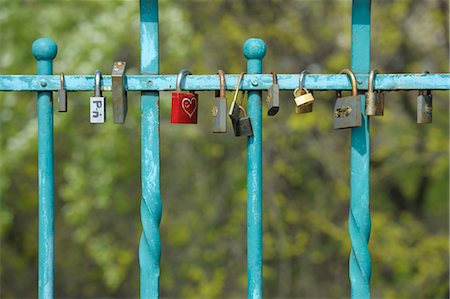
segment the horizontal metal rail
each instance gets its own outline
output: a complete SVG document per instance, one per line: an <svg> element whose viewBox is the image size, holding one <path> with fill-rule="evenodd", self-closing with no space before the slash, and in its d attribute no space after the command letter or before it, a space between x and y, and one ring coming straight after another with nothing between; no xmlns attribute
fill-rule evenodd
<svg viewBox="0 0 450 299"><path fill-rule="evenodd" d="M392 91L399 90L450 90L450 74L380 74L376 76L374 84L376 90ZM60 87L60 75L0 75L0 91L57 91ZM175 91L176 75L126 75L125 80L125 90L130 91ZM313 90L351 90L351 85L347 75L330 74L330 75L318 74L305 75L305 88ZM192 75L185 78L184 89L197 91L214 90L219 90L219 75ZM65 89L69 91L89 91L94 90L94 75L65 75ZM267 90L272 84L272 74L249 74L244 77L241 90ZM299 75L285 74L278 74L278 82L281 90L293 90L299 86ZM226 75L226 90L235 90L239 75ZM356 74L358 83L358 89L367 90L368 80L368 74ZM111 90L111 76L102 76L102 90L107 91Z"/></svg>

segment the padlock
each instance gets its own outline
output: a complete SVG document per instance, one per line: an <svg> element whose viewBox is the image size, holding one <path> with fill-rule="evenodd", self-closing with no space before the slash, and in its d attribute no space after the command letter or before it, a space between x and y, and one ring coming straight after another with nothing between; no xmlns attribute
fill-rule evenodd
<svg viewBox="0 0 450 299"><path fill-rule="evenodd" d="M113 111L113 119L114 123L119 124L124 124L126 118L128 106L127 101L127 93L125 87L124 81L124 77L126 70L126 62L122 61L114 61L111 77L111 84Z"/></svg>
<svg viewBox="0 0 450 299"><path fill-rule="evenodd" d="M239 109L242 111L243 115L240 115L239 120L239 134L235 136L245 136L249 137L253 135L253 132L250 118L248 116L245 109L240 105L239 104Z"/></svg>
<svg viewBox="0 0 450 299"><path fill-rule="evenodd" d="M90 97L90 123L105 123L106 119L105 99L106 98L102 96L101 87L101 71L97 69L95 76L95 92L94 97Z"/></svg>
<svg viewBox="0 0 450 299"><path fill-rule="evenodd" d="M345 69L339 73L349 75L351 81L352 87L352 96L342 97L340 91L337 92L337 98L335 102L334 109L334 129L344 129L348 128L359 127L362 125L361 104L361 98L358 94L357 87L356 78L352 71Z"/></svg>
<svg viewBox="0 0 450 299"><path fill-rule="evenodd" d="M219 75L220 87L220 91L216 91L215 98L214 97L213 107L211 111L213 118L213 133L224 133L227 131L226 122L226 102L227 102L225 94L225 75L223 71L219 69L218 73Z"/></svg>
<svg viewBox="0 0 450 299"><path fill-rule="evenodd" d="M368 91L366 92L365 105L365 111L366 115L371 116L380 116L384 115L384 94L380 91L374 91L374 86L375 76L378 72L378 70L374 69L369 72Z"/></svg>
<svg viewBox="0 0 450 299"><path fill-rule="evenodd" d="M185 69L180 71L177 77L176 86L176 92L172 92L172 107L170 121L171 123L190 124L197 124L197 119L198 95L193 92L186 93L180 91L182 90L181 85L183 77L187 75L192 75L192 71Z"/></svg>
<svg viewBox="0 0 450 299"><path fill-rule="evenodd" d="M296 113L299 114L312 112L314 98L312 93L307 90L304 86L305 75L309 73L309 71L305 70L300 73L299 80L299 86L298 88L294 90L293 95L294 93L294 101L296 105Z"/></svg>
<svg viewBox="0 0 450 299"><path fill-rule="evenodd" d="M277 114L279 110L279 87L276 72L270 72L273 76L273 83L269 89L268 88L268 93L266 101L268 108L268 114L269 116L273 116Z"/></svg>
<svg viewBox="0 0 450 299"><path fill-rule="evenodd" d="M419 93L417 99L417 123L420 124L425 124L432 123L432 95L431 90L427 90L429 91L419 91Z"/></svg>
<svg viewBox="0 0 450 299"><path fill-rule="evenodd" d="M64 73L61 73L60 76L60 88L58 91L58 111L61 112L67 112L67 92L65 89L65 78Z"/></svg>

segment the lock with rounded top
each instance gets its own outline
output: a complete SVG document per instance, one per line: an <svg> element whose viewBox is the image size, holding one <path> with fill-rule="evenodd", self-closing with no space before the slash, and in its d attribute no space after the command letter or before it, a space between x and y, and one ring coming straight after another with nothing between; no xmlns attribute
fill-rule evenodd
<svg viewBox="0 0 450 299"><path fill-rule="evenodd" d="M346 74L349 76L352 86L352 95L350 96L342 97L341 91L337 91L337 97L335 101L334 108L334 129L344 129L349 128L358 127L362 125L361 105L361 98L358 94L356 78L353 72L349 69L345 69L340 72L340 74Z"/></svg>
<svg viewBox="0 0 450 299"><path fill-rule="evenodd" d="M294 93L294 101L296 105L296 113L299 114L312 112L314 98L312 93L307 90L304 86L305 75L310 73L308 72L310 71L305 70L300 73L299 82L299 86L298 88L294 90L293 95Z"/></svg>
<svg viewBox="0 0 450 299"><path fill-rule="evenodd" d="M194 124L198 123L197 122L198 94L192 92L183 92L181 87L183 78L188 75L192 75L191 71L186 69L182 69L179 73L177 77L176 84L176 91L172 93L172 107L170 121L171 123Z"/></svg>
<svg viewBox="0 0 450 299"><path fill-rule="evenodd" d="M369 74L368 86L368 90L366 94L365 105L365 111L366 115L371 116L380 116L384 115L384 94L380 91L376 92L374 89L374 83L376 74L378 74L378 70L372 69Z"/></svg>

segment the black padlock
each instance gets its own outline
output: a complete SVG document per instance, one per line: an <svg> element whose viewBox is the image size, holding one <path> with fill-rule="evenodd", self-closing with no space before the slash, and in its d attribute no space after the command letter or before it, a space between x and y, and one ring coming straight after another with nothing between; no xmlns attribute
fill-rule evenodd
<svg viewBox="0 0 450 299"><path fill-rule="evenodd" d="M235 136L240 136L239 124L241 107L237 102L237 98L239 91L242 79L246 72L242 72L239 76L234 96L229 112L229 116L231 120ZM243 98L243 93L242 96Z"/></svg>
<svg viewBox="0 0 450 299"><path fill-rule="evenodd" d="M342 97L340 91L337 92L337 98L335 102L334 109L334 129L344 129L348 128L359 127L362 125L361 104L361 98L358 94L357 87L356 78L352 71L345 69L340 72L340 74L347 74L350 78L352 86L352 96Z"/></svg>
<svg viewBox="0 0 450 299"><path fill-rule="evenodd" d="M245 136L249 137L253 135L253 132L250 118L248 116L245 109L241 106L239 104L239 107L243 114L239 119L239 131L237 136Z"/></svg>
<svg viewBox="0 0 450 299"><path fill-rule="evenodd" d="M268 88L268 93L266 101L268 108L268 114L269 116L273 116L277 114L279 110L279 87L276 72L270 72L273 76L273 83L269 89Z"/></svg>

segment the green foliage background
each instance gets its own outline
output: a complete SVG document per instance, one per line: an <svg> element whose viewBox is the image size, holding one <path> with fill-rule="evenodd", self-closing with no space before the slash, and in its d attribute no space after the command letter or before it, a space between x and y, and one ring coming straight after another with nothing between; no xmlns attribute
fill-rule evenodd
<svg viewBox="0 0 450 299"><path fill-rule="evenodd" d="M282 108L275 118L264 117L264 292L266 298L340 298L349 296L348 259L350 244L347 228L349 201L349 132L332 130L332 92L315 92L314 114L295 115L290 92L282 93ZM90 125L88 117L88 93L69 93L69 113L55 113L55 211L56 263L55 296L59 298L138 297L139 287L138 246L141 229L139 214L140 199L140 126L139 93L129 93L129 110L126 125ZM433 125L419 126L415 123L416 92L386 92L385 116L372 120L371 202L372 230L370 245L373 266L372 293L375 298L449 298L449 92L434 92ZM163 214L161 226L162 251L161 296L165 298L234 298L246 296L246 141L227 134L212 134L209 113L213 92L200 94L199 124L195 126L169 125L170 93L161 93L161 141ZM336 73L350 64L351 18L351 1L257 0L173 1L160 1L160 28L161 74L174 74L187 65L195 74L212 74L220 68L231 74L246 70L241 44L250 36L265 39L268 48L264 64L265 72L297 73L306 68L315 73ZM54 73L93 74L97 68L109 74L114 60L128 61L128 74L139 74L139 1L98 0L94 1L26 1L0 0L0 74L34 74L37 68L31 52L31 42L40 37L50 37L58 43L58 55L54 63ZM0 284L0 294L4 299L37 297L37 129L35 93L0 93ZM372 65L385 73L449 72L449 9L447 1L402 0L398 1L372 1Z"/></svg>

